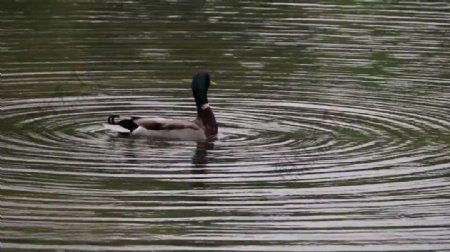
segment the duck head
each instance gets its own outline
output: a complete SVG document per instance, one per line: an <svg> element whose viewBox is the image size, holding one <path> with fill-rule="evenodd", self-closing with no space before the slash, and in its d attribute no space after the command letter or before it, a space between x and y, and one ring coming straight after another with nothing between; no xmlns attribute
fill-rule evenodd
<svg viewBox="0 0 450 252"><path fill-rule="evenodd" d="M195 99L196 105L198 110L202 110L201 109L204 104L208 104L208 100L207 93L210 86L212 83L214 86L214 82L210 81L210 77L208 72L198 72L198 73L194 75L192 82L192 89L193 95Z"/></svg>

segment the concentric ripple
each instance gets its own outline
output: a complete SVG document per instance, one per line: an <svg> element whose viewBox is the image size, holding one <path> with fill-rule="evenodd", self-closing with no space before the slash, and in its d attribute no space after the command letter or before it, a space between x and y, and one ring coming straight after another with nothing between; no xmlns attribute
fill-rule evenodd
<svg viewBox="0 0 450 252"><path fill-rule="evenodd" d="M255 181L283 182L287 179L316 183L329 181L346 183L350 180L359 180L361 184L420 173L435 174L444 172L447 164L431 165L448 156L447 142L432 133L449 130L450 121L430 116L438 112L431 110L412 114L399 104L395 104L395 110L388 102L376 108L364 107L363 101L349 101L356 106L290 100L296 95L291 92L285 97L281 94L274 100L264 98L269 91L261 90L260 94L248 97L244 100L226 95L215 98L214 107L220 123L219 141L209 145L211 158L218 159L217 165L212 165L209 170L213 175L192 176L190 164L177 167L184 173L171 176L169 180L190 181L205 180L211 182L240 184ZM35 99L6 102L2 109L6 115L2 119L6 127L1 137L5 150L1 159L11 165L23 165L23 159L28 161L22 172L53 173L92 177L117 176L116 172L109 173L114 166L136 177L153 177L151 170L141 168L151 163L153 168L164 168L173 161L190 160L195 144L186 142L169 143L162 149L149 148L149 139L123 139L103 130L101 125L108 114L143 115L190 119L194 117L191 100L152 96L73 97L69 98ZM184 150L173 155L173 145ZM86 175L79 171L80 167L86 167ZM426 139L418 136L428 134ZM415 102L409 100L408 107ZM348 101L357 97L347 97Z"/></svg>

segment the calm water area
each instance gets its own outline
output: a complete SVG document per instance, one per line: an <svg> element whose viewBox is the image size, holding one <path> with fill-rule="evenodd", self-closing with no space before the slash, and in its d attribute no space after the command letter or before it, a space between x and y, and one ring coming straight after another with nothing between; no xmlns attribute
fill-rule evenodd
<svg viewBox="0 0 450 252"><path fill-rule="evenodd" d="M156 1L80 0L2 1L0 9L0 251L367 251L450 251L450 3L446 1L365 1L354 0L316 1L284 1L162 0ZM197 115L190 85L193 73L206 69L218 85L210 88L209 99L219 124L218 140L208 143L121 137L102 128L108 115L115 114L191 119Z"/></svg>

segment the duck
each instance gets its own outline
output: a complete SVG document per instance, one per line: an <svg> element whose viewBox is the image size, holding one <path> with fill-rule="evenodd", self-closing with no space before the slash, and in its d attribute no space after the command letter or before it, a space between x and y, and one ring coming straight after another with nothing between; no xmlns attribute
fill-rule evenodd
<svg viewBox="0 0 450 252"><path fill-rule="evenodd" d="M148 137L156 139L167 140L192 141L203 142L216 139L218 132L218 126L212 109L208 101L208 90L211 85L217 85L212 80L211 82L209 72L202 71L197 73L193 76L191 86L193 95L195 102L197 115L195 119L191 120L184 120L154 117L140 117L134 116L130 118L120 120L120 115L110 115L107 119L107 123L103 126L108 130L116 132L120 135L139 137Z"/></svg>

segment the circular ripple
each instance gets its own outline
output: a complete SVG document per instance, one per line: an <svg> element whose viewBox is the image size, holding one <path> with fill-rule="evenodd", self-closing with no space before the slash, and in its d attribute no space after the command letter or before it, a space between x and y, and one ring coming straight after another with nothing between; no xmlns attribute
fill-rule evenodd
<svg viewBox="0 0 450 252"><path fill-rule="evenodd" d="M276 99L268 99L269 90L261 92L257 95L249 95L244 99L236 98L224 89L222 96L214 97L214 109L220 125L219 140L204 147L190 142L160 142L149 139L120 138L102 129L101 125L108 114L143 115L189 119L195 116L191 99L170 98L170 93L166 96L145 96L126 96L80 97L9 101L4 104L2 120L6 126L0 138L4 145L1 160L13 167L11 171L35 172L41 174L73 175L77 177L122 177L151 178L160 180L226 183L243 183L260 181L281 182L290 181L314 183L318 186L331 182L337 185L351 183L363 184L380 183L388 179L408 176L414 173L433 174L442 173L446 167L442 162L448 155L447 143L435 132L448 132L450 125L448 120L436 116L440 107L422 107L421 113L412 113L411 106L420 105L411 97L404 97L409 107L387 101L375 105L364 99L351 95L345 96L346 104L307 102L295 99L302 94L294 92L279 93ZM208 174L192 174L191 170L196 161L213 159L215 163L208 165ZM196 157L202 152L206 157Z"/></svg>

